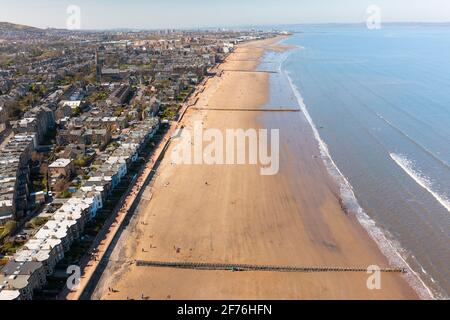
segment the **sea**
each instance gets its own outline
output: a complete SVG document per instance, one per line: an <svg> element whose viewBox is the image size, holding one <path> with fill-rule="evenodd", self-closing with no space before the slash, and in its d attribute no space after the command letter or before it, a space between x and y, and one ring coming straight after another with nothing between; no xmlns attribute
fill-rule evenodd
<svg viewBox="0 0 450 320"><path fill-rule="evenodd" d="M450 24L388 24L372 30L361 24L355 25L299 25L288 29L294 34L282 42L297 47L283 53L267 52L259 69L279 72L271 74L271 97L286 108L300 107L311 127L321 151L323 160L329 172L340 186L341 197L346 207L357 216L360 222L394 266L407 266L407 279L422 298L448 299L450 295Z"/></svg>

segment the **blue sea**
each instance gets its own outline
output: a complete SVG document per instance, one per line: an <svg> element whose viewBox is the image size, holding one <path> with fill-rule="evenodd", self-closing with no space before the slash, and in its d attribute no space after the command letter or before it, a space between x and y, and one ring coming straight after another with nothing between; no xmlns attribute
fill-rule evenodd
<svg viewBox="0 0 450 320"><path fill-rule="evenodd" d="M330 25L289 27L295 34L284 42L298 47L278 56L278 65L274 65L275 53L269 53L259 69L278 68L287 81L272 81L296 94L286 96L284 107L299 104L306 116L322 149L322 156L330 172L340 184L342 197L393 264L407 262L410 282L425 294L430 294L437 298L448 298L450 294L450 25L383 25L380 30L370 30L362 25ZM282 90L272 85L273 90Z"/></svg>

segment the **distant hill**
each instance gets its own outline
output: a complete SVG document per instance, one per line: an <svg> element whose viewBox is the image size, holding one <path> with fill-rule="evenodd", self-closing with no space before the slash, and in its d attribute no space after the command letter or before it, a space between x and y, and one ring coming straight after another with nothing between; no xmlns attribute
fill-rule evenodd
<svg viewBox="0 0 450 320"><path fill-rule="evenodd" d="M0 22L0 32L24 31L27 32L41 33L45 31L44 30L39 28L23 25L6 22Z"/></svg>

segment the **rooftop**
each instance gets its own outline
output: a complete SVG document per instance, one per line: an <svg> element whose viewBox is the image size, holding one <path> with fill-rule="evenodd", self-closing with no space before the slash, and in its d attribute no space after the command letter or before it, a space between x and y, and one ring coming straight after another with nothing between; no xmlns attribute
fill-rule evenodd
<svg viewBox="0 0 450 320"><path fill-rule="evenodd" d="M49 168L64 168L70 164L72 160L68 159L67 159L62 158L58 159L49 165Z"/></svg>

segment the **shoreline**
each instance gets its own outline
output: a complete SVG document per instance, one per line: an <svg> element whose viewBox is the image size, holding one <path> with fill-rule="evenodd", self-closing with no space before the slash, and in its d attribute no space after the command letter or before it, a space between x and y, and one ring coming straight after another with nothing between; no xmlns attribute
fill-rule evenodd
<svg viewBox="0 0 450 320"><path fill-rule="evenodd" d="M299 89L293 82L288 70L282 71L282 64L287 58L280 62L279 71L284 73L285 76L302 112L305 116L314 134L314 137L319 147L322 159L327 170L330 176L337 185L339 189L337 192L342 209L346 214L350 214L356 216L356 223L360 225L368 234L372 240L376 243L378 248L388 260L391 265L402 266L408 271L403 274L404 279L420 298L426 300L433 300L438 298L439 294L434 292L430 288L416 271L410 265L401 254L402 248L395 244L395 240L388 236L383 228L379 227L360 205L352 186L336 164L329 152L327 144L323 141L318 131L314 122L309 113Z"/></svg>
<svg viewBox="0 0 450 320"><path fill-rule="evenodd" d="M396 263L399 265L404 265L408 271L404 276L406 281L421 299L435 299L434 294L421 278L411 267L401 255L398 248L387 238L385 231L378 227L373 219L369 217L363 208L359 204L351 185L335 163L329 152L327 145L321 138L313 121L309 114L308 110L298 89L293 83L291 77L287 74L290 85L299 101L302 111L305 115L314 133L314 135L320 147L322 159L328 172L331 177L341 189L338 193L342 209L347 214L352 214L356 215L357 224L361 225L375 243L384 256L388 259L390 263ZM343 196L342 188L347 194L347 199ZM357 206L353 209L349 208Z"/></svg>
<svg viewBox="0 0 450 320"><path fill-rule="evenodd" d="M175 167L165 159L152 188L154 192L151 201L142 201L133 219L113 253L117 262L125 257L135 260L141 258L150 259L202 261L226 261L237 263L303 264L312 266L324 263L330 265L369 265L373 260L383 266L388 266L387 260L361 225L343 212L328 180L326 169L311 158L315 151L305 120L295 123L275 114L275 123L288 124L295 130L310 136L303 142L283 142L282 151L286 151L286 164L280 177L262 179L254 174L254 169L247 166L232 169L214 166L204 167ZM111 281L111 275L101 279L93 298L113 299L135 298L145 293L152 299L227 299L301 299L347 299L418 298L398 275L386 275L388 288L375 292L364 289L367 275L351 274L340 276L336 274L278 274L262 275L256 272L235 273L216 271L164 270L159 268L143 269L130 264L122 271L112 256L105 272L119 276L114 288L120 292L108 293L105 289ZM232 72L226 72L219 78L209 79L204 92L200 93L196 106L230 108L223 104L224 97L237 109L251 106L260 107L269 100L269 76L263 73L257 75L250 72L239 76ZM222 112L222 117L213 111L197 109L186 114L182 122L189 127L194 119L202 119L212 128L262 126L256 116L242 112ZM252 43L246 43L231 54L234 65L256 68L267 49L252 48ZM212 188L223 193L217 200L220 205L203 198L203 194L213 196L217 194L196 183L198 174L203 179L211 179ZM308 151L297 154L289 144L294 144ZM293 167L293 159L302 160L303 167ZM189 287L188 283L200 285L201 293ZM243 212L244 216L229 211L228 207ZM172 244L180 247L180 251L171 249ZM236 52L249 47L251 52ZM247 188L238 185L240 180ZM269 196L274 203L266 202ZM219 67L229 67L226 62ZM183 208L186 215L178 213ZM186 234L187 227L193 229Z"/></svg>

